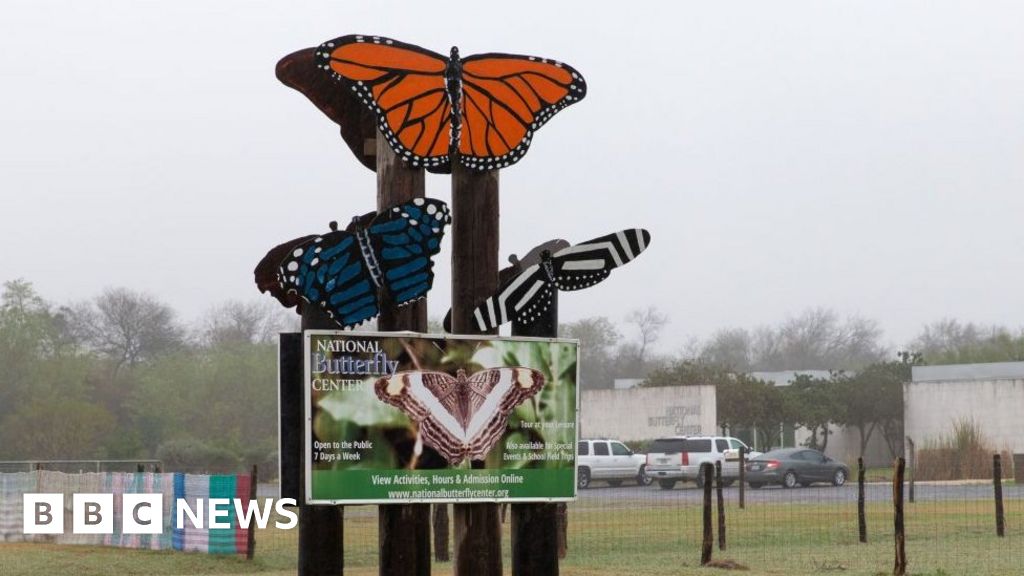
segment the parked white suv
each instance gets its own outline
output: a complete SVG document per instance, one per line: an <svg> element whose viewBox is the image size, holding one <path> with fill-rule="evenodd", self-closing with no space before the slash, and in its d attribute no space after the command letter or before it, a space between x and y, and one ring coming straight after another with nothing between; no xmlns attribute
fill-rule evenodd
<svg viewBox="0 0 1024 576"><path fill-rule="evenodd" d="M642 454L636 454L621 442L608 439L587 439L578 441L577 460L577 484L579 488L586 488L595 480L607 481L611 486L620 486L624 480L636 481L640 485L647 486L653 480L645 474L646 456Z"/></svg>
<svg viewBox="0 0 1024 576"><path fill-rule="evenodd" d="M703 478L700 473L702 463L708 463L713 466L717 462L722 462L723 485L731 485L739 476L739 449L745 449L747 459L760 455L760 452L751 451L742 441L731 437L707 436L677 436L657 439L651 445L648 451L646 466L646 474L653 480L657 480L662 489L672 489L678 480L697 482L697 486L703 486Z"/></svg>

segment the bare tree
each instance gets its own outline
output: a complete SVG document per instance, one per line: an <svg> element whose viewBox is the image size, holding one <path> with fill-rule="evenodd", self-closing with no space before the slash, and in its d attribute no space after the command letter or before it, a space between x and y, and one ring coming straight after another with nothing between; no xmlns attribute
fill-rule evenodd
<svg viewBox="0 0 1024 576"><path fill-rule="evenodd" d="M639 332L640 338L636 354L638 365L643 363L650 348L658 339L662 330L668 322L668 316L660 311L655 307L651 306L645 309L635 309L626 318L627 323L635 325Z"/></svg>
<svg viewBox="0 0 1024 576"><path fill-rule="evenodd" d="M753 339L751 335L746 329L738 328L720 330L715 333L707 343L700 349L699 358L702 363L709 364L740 371L750 371L753 347Z"/></svg>
<svg viewBox="0 0 1024 576"><path fill-rule="evenodd" d="M278 332L297 329L296 317L283 310L274 301L259 301L245 302L232 300L211 308L200 321L200 337L203 342L209 345L236 343L271 343Z"/></svg>
<svg viewBox="0 0 1024 576"><path fill-rule="evenodd" d="M114 361L115 376L124 366L130 366L178 348L184 343L184 329L176 322L174 310L146 294L123 288L108 289L90 302L76 305L69 310L76 330L91 347Z"/></svg>
<svg viewBox="0 0 1024 576"><path fill-rule="evenodd" d="M1019 331L1015 334L1005 327L996 325L986 326L970 323L962 323L954 319L947 318L927 325L909 347L922 355L927 363L962 363L1016 361L1024 360L1024 332Z"/></svg>
<svg viewBox="0 0 1024 576"><path fill-rule="evenodd" d="M883 359L885 354L878 342L882 332L875 321L853 316L842 322L834 311L822 308L808 309L799 316L789 319L776 329L762 328L755 333L753 368L765 370L837 369L855 369Z"/></svg>
<svg viewBox="0 0 1024 576"><path fill-rule="evenodd" d="M586 318L573 322L564 324L561 331L564 337L580 339L582 348L587 349L595 348L604 350L617 344L622 336L608 318L602 316Z"/></svg>
<svg viewBox="0 0 1024 576"><path fill-rule="evenodd" d="M611 388L614 382L616 365L613 359L613 348L620 343L621 335L607 317L592 317L561 325L560 335L565 337L580 339L581 366L580 371L581 387L588 389Z"/></svg>

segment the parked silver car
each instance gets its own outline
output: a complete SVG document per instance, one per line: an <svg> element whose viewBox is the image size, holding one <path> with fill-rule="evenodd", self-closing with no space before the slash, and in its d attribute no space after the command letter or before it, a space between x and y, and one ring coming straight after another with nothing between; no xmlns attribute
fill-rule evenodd
<svg viewBox="0 0 1024 576"><path fill-rule="evenodd" d="M816 450L805 448L785 448L771 451L751 459L746 465L745 479L751 488L759 488L767 484L779 484L786 488L792 488L799 484L806 487L816 482L826 482L841 487L849 476L849 468L843 463L831 458Z"/></svg>

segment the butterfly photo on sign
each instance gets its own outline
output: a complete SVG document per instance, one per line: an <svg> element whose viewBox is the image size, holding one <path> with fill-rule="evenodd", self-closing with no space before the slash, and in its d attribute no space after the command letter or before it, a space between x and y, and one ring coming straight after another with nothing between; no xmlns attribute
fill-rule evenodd
<svg viewBox="0 0 1024 576"><path fill-rule="evenodd" d="M355 219L348 230L338 230L333 222L331 232L322 235L304 236L282 244L270 250L255 269L256 284L262 292L268 292L286 306L297 306L300 301L319 306L342 328L357 326L380 313L379 290L383 289L390 301L400 307L424 297L433 284L433 256L438 253L445 230L451 219L447 205L439 200L418 198L409 202L392 207L382 213Z"/></svg>
<svg viewBox="0 0 1024 576"><path fill-rule="evenodd" d="M545 384L544 375L539 371L524 367L489 368L467 376L465 370L459 369L455 376L439 371L409 371L378 379L375 384L376 395L381 400L400 409L418 424L424 444L434 449L452 465L457 465L466 460L484 460L506 431L509 413L519 405L539 392Z"/></svg>
<svg viewBox="0 0 1024 576"><path fill-rule="evenodd" d="M560 110L581 100L586 94L586 84L581 74L569 65L546 58L495 53L461 56L457 47L452 47L448 57L420 47L380 36L346 35L324 43L315 51L316 65L339 81L376 115L379 129L397 155L412 165L436 173L450 173L452 162L480 171L507 167L519 161L527 151L535 132Z"/></svg>
<svg viewBox="0 0 1024 576"><path fill-rule="evenodd" d="M319 442L371 441L375 450L363 452L361 459L317 463L319 470L375 467L382 469L417 469L470 468L473 461L488 469L572 469L576 434L578 343L570 340L510 339L491 337L447 337L360 332L349 332L313 337L338 340L342 345L314 347L314 367L339 366L353 370L353 360L365 360L361 366L376 366L375 358L385 358L394 365L381 373L336 373L320 378L340 378L348 385L333 389L322 379L311 399L313 439ZM342 350L368 350L362 353Z"/></svg>

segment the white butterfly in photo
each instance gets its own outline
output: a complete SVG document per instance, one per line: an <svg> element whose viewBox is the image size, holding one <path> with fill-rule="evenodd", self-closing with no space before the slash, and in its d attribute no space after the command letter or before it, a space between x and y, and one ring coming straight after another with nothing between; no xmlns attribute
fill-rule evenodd
<svg viewBox="0 0 1024 576"><path fill-rule="evenodd" d="M461 368L455 376L439 371L404 371L375 381L375 393L380 400L398 408L417 423L424 444L434 449L453 466L465 460L483 460L505 432L509 415L515 407L539 392L546 382L543 374L537 370L521 367L485 369L468 376Z"/></svg>

